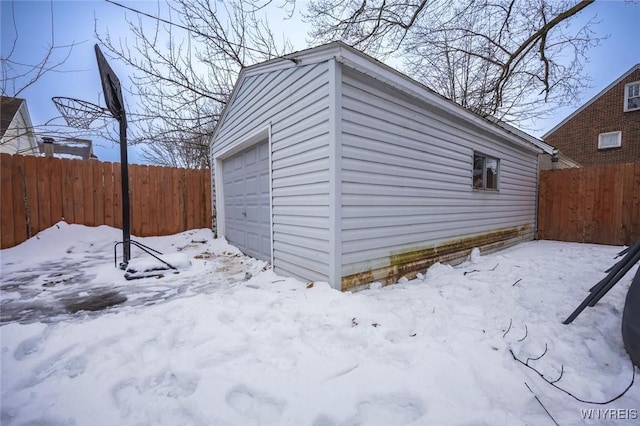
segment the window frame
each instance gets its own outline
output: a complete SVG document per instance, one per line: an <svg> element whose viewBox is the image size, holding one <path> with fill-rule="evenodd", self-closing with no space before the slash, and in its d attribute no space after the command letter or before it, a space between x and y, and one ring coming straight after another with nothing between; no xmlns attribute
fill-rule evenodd
<svg viewBox="0 0 640 426"><path fill-rule="evenodd" d="M620 131L610 131L612 132L607 132L599 133L598 136L598 150L605 150L619 148L621 147L622 137L622 132ZM617 145L613 146L602 146L602 137L605 136L609 135L613 135L614 134L618 135L617 136Z"/></svg>
<svg viewBox="0 0 640 426"><path fill-rule="evenodd" d="M473 151L472 164L472 189L479 191L492 191L496 192L499 191L500 185L500 177L501 173L500 166L501 162L499 158L476 151ZM495 187L487 187L487 160L493 160L497 163L495 168L496 172L494 179ZM483 159L482 166L481 174L482 180L482 186L476 186L475 182L476 178L476 158L479 157Z"/></svg>
<svg viewBox="0 0 640 426"><path fill-rule="evenodd" d="M634 81L636 82L632 82L625 84L624 89L624 112L640 111L640 106L635 108L629 108L629 87L632 86L638 86L640 92L640 81ZM640 98L640 93L639 96L633 96L633 98Z"/></svg>

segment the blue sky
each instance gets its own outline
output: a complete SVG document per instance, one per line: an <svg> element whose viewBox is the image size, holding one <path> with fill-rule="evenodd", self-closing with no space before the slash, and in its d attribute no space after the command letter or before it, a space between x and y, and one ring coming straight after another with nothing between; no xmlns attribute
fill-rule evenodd
<svg viewBox="0 0 640 426"><path fill-rule="evenodd" d="M103 28L107 27L114 35L126 35L127 27L122 10L103 1L53 1L53 28L56 45L78 44L72 49L70 57L59 70L46 74L35 84L18 95L26 100L34 126L42 124L59 115L51 100L52 96L66 96L85 100L104 105L93 45L97 42L93 25ZM1 44L3 58L15 37L15 26L18 34L17 53L12 59L27 63L32 63L42 58L51 42L51 3L47 1L19 0L13 3L8 0L1 0ZM118 147L108 141L99 141L94 138L94 151L100 159L107 161L119 161ZM126 70L115 61L111 60L111 65L122 78L126 80ZM131 150L130 162L139 162L135 150ZM12 23L11 7L14 7L16 25ZM66 51L61 51L55 57L62 60Z"/></svg>
<svg viewBox="0 0 640 426"><path fill-rule="evenodd" d="M584 68L590 80L591 88L586 90L580 95L581 104L585 103L636 64L640 63L640 35L638 28L640 21L640 4L637 0L633 2L622 0L596 0L596 2L585 9L576 22L585 22L594 17L599 23L592 27L597 37L608 37L601 41L600 45L591 49L588 54L589 61ZM542 136L579 107L579 105L560 108L553 118L534 124L536 130L529 132L537 136Z"/></svg>
<svg viewBox="0 0 640 426"><path fill-rule="evenodd" d="M64 1L53 1L54 32L56 45L79 43L73 50L69 59L58 72L49 73L20 95L27 99L28 106L34 125L42 124L59 115L50 100L52 96L68 96L103 104L93 45L97 42L94 33L94 24L102 34L107 28L113 38L132 40L125 16L133 17L132 13L102 0ZM591 80L591 88L581 93L582 103L587 101L634 65L640 62L640 36L637 29L640 18L640 2L630 2L622 0L599 0L582 12L580 21L595 17L601 22L593 28L597 36L608 36L600 45L590 50L589 61L585 69ZM18 32L18 47L16 59L27 62L32 62L42 57L51 35L51 4L47 1L19 0L14 3L16 24ZM14 28L11 11L12 4L11 0L0 0L1 28L0 39L3 58L14 38ZM576 106L568 106L559 110L553 118L532 124L531 133L539 137L575 110ZM95 151L99 158L106 161L119 161L119 148L108 142L94 139ZM289 24L285 28L295 30L297 34L285 33L292 40L297 40L295 48L304 48L304 27ZM134 8L155 11L156 0L122 2ZM125 87L129 84L127 80L127 69L115 60L109 61ZM129 160L133 163L142 161L136 148L130 148Z"/></svg>

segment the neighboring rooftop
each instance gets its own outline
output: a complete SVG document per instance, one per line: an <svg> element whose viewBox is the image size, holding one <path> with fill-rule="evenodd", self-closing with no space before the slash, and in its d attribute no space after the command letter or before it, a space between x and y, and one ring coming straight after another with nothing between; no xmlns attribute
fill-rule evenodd
<svg viewBox="0 0 640 426"><path fill-rule="evenodd" d="M543 141L545 139L554 132L582 111L601 97L620 82L637 70L640 69L640 62L634 65L627 71L614 81L607 86L592 98L577 109L545 134L542 137Z"/></svg>
<svg viewBox="0 0 640 426"><path fill-rule="evenodd" d="M3 136L13 120L20 107L25 100L20 98L14 98L10 97L0 96L0 138Z"/></svg>
<svg viewBox="0 0 640 426"><path fill-rule="evenodd" d="M66 138L57 139L45 136L38 144L41 155L45 155L45 149L44 145L48 142L53 144L54 157L58 158L77 159L81 159L85 160L98 158L93 154L92 141L87 139L71 138L70 137Z"/></svg>

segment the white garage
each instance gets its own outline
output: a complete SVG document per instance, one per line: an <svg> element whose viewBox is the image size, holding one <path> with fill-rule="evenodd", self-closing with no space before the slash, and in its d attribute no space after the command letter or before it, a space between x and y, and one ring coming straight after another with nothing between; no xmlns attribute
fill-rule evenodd
<svg viewBox="0 0 640 426"><path fill-rule="evenodd" d="M239 248L245 253L255 258L271 262L270 188L269 181L269 158L268 141L264 140L224 159L222 163L222 177L224 205L225 236L228 241Z"/></svg>
<svg viewBox="0 0 640 426"><path fill-rule="evenodd" d="M436 263L467 257L472 248L493 249L535 237L539 149L532 138L478 116L389 67L338 41L243 69L213 135L210 152L214 171L216 231L247 254L270 262L277 273L310 281L327 281L336 289L351 290L375 281L391 284L403 276L410 277Z"/></svg>

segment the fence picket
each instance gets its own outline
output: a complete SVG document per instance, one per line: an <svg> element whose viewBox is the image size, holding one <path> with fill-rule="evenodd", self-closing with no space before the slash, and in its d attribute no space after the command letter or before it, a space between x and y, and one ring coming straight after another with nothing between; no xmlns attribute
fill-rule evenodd
<svg viewBox="0 0 640 426"><path fill-rule="evenodd" d="M24 161L24 181L26 192L25 206L27 218L27 237L29 238L36 234L39 230L38 194L37 182L36 157L32 156L25 156Z"/></svg>
<svg viewBox="0 0 640 426"><path fill-rule="evenodd" d="M61 171L63 178L62 186L63 208L63 219L68 223L74 223L74 177L73 179L74 172L72 165L72 161L69 159L62 159L60 165Z"/></svg>
<svg viewBox="0 0 640 426"><path fill-rule="evenodd" d="M24 157L20 156L13 156L11 168L12 172L13 193L14 199L13 205L14 235L16 244L26 240L28 237L27 228L26 205L26 190L24 170Z"/></svg>
<svg viewBox="0 0 640 426"><path fill-rule="evenodd" d="M51 192L52 186L52 181L51 177L52 173L52 163L53 159L45 158L45 161L40 162L37 166L36 170L37 174L36 178L38 205L38 227L36 232L46 229L52 222L52 196Z"/></svg>
<svg viewBox="0 0 640 426"><path fill-rule="evenodd" d="M81 165L80 169L82 177L82 188L84 219L83 224L90 226L95 226L96 224L95 220L94 205L95 204L93 186L93 178L91 165L91 161L81 161L80 164Z"/></svg>
<svg viewBox="0 0 640 426"><path fill-rule="evenodd" d="M137 178L134 186L139 192L135 199L136 199L137 212L136 212L135 216L137 220L133 223L134 227L132 231L135 235L146 236L152 235L149 219L150 208L149 201L149 193L150 191L148 167L144 166L137 166L133 168L137 173Z"/></svg>
<svg viewBox="0 0 640 426"><path fill-rule="evenodd" d="M111 226L115 226L114 207L114 194L113 167L113 163L107 162L102 163L102 171L104 190L104 224Z"/></svg>
<svg viewBox="0 0 640 426"><path fill-rule="evenodd" d="M122 229L122 217L121 192L122 194L121 185L121 165L118 163L113 163L112 166L113 188L113 205L114 227Z"/></svg>
<svg viewBox="0 0 640 426"><path fill-rule="evenodd" d="M197 183L195 179L195 174L199 171L195 170L185 170L186 193L185 206L186 208L187 203L193 203L196 208L200 208L200 203L199 203ZM189 209L185 208L186 218L187 219L186 226L187 229L191 229L195 228L195 220L194 209Z"/></svg>
<svg viewBox="0 0 640 426"><path fill-rule="evenodd" d="M72 177L73 197L74 201L73 206L74 218L73 223L81 224L85 223L85 209L84 190L82 168L74 164L72 160L68 160L72 163Z"/></svg>
<svg viewBox="0 0 640 426"><path fill-rule="evenodd" d="M635 163L635 170L633 182L633 199L631 203L631 227L632 231L631 234L631 238L627 237L627 241L635 241L640 240L640 162Z"/></svg>
<svg viewBox="0 0 640 426"><path fill-rule="evenodd" d="M173 207L171 211L170 219L169 234L174 233L182 227L181 219L182 213L181 198L181 189L180 182L181 178L179 169L171 169L170 176L171 174L171 196L166 198L165 203Z"/></svg>
<svg viewBox="0 0 640 426"><path fill-rule="evenodd" d="M202 219L204 228L211 228L212 224L211 222L212 214L212 187L211 174L209 169L206 169L202 174L202 190L204 194L204 204L205 210L203 211L203 215Z"/></svg>
<svg viewBox="0 0 640 426"><path fill-rule="evenodd" d="M11 247L21 242L16 240L14 230L15 227L14 222L13 199L14 201L13 190L11 155L3 153L0 156L0 191L1 201L0 212L1 216L0 227L0 243L2 248Z"/></svg>
<svg viewBox="0 0 640 426"><path fill-rule="evenodd" d="M63 178L61 167L61 162L54 159L45 159L51 164L50 187L50 192L51 196L50 200L51 222L45 225L44 229L62 220L63 220L63 194L62 190Z"/></svg>
<svg viewBox="0 0 640 426"><path fill-rule="evenodd" d="M595 169L587 169L582 172L582 178L585 182L585 189L586 187L584 203L585 209L583 232L583 237L581 242L593 241L594 229L594 213L596 198L596 185L597 181Z"/></svg>
<svg viewBox="0 0 640 426"><path fill-rule="evenodd" d="M157 181L157 167L151 166L147 167L148 179L148 190L150 195L148 198L148 210L147 214L149 227L149 235L159 235L159 226L158 207L157 198L159 197L154 197L153 194L158 194Z"/></svg>
<svg viewBox="0 0 640 426"><path fill-rule="evenodd" d="M94 216L96 225L100 225L105 224L105 217L104 190L105 188L103 178L103 169L101 163L96 161L89 161L91 168L91 174L93 179L92 186L94 205Z"/></svg>

